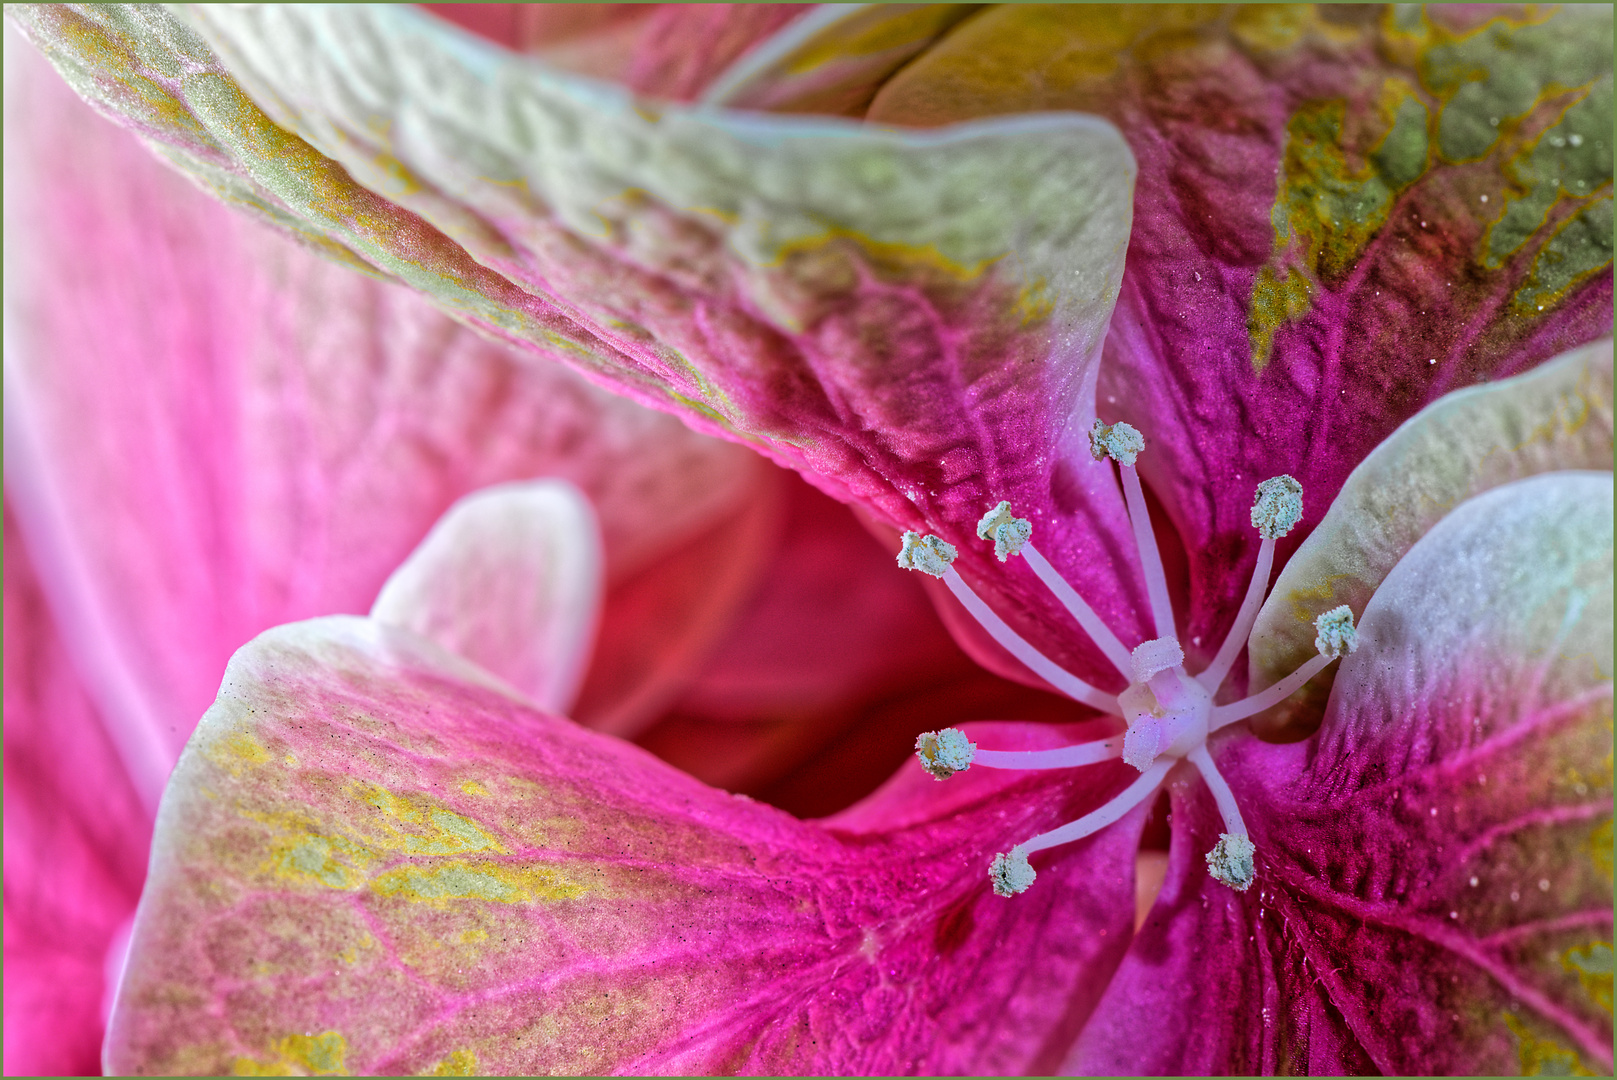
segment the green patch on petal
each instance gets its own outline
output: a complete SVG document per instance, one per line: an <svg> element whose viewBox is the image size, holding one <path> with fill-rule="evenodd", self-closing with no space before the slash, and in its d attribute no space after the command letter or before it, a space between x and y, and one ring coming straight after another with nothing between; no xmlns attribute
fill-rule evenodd
<svg viewBox="0 0 1617 1080"><path fill-rule="evenodd" d="M350 1075L343 1062L348 1049L347 1040L338 1032L328 1031L316 1036L293 1034L282 1039L272 1047L273 1057L267 1061L246 1057L237 1057L232 1068L232 1074L241 1076L334 1075Z"/></svg>
<svg viewBox="0 0 1617 1080"><path fill-rule="evenodd" d="M1514 184L1504 193L1500 218L1489 229L1485 247L1484 265L1495 269L1547 224L1552 210L1561 199L1585 199L1612 182L1613 79L1609 74L1594 83L1566 108L1557 122L1504 164L1504 173ZM1606 259L1610 259L1609 211Z"/></svg>
<svg viewBox="0 0 1617 1080"><path fill-rule="evenodd" d="M1588 1069L1577 1052L1564 1046L1553 1038L1535 1033L1515 1015L1506 1013L1504 1021L1515 1043L1522 1076L1594 1076L1603 1074Z"/></svg>
<svg viewBox="0 0 1617 1080"><path fill-rule="evenodd" d="M1612 70L1612 36L1611 9L1589 9L1572 18L1550 18L1554 9L1544 8L1517 19L1505 14L1468 33L1456 35L1430 25L1419 62L1423 83L1446 101L1438 119L1438 151L1445 160L1459 162L1482 158L1510 131L1512 122L1529 115L1542 101L1571 89L1584 88Z"/></svg>
<svg viewBox="0 0 1617 1080"><path fill-rule="evenodd" d="M1521 315L1530 316L1551 306L1582 282L1610 265L1613 257L1613 209L1611 196L1607 195L1589 202L1557 229L1536 256L1528 277L1512 298L1514 311Z"/></svg>
<svg viewBox="0 0 1617 1080"><path fill-rule="evenodd" d="M1561 957L1562 963L1566 970L1575 974L1593 1001L1608 1013L1613 1010L1614 966L1614 952L1611 942L1596 942L1586 946L1567 950Z"/></svg>
<svg viewBox="0 0 1617 1080"><path fill-rule="evenodd" d="M1398 192L1424 175L1428 164L1428 110L1411 83L1396 77L1385 80L1372 106L1360 115L1341 99L1306 103L1288 120L1280 186L1271 216L1276 256L1261 270L1249 304L1248 326L1254 370L1266 367L1278 327L1300 319L1310 311L1312 293L1318 283L1335 284L1352 269L1369 240L1383 227Z"/></svg>

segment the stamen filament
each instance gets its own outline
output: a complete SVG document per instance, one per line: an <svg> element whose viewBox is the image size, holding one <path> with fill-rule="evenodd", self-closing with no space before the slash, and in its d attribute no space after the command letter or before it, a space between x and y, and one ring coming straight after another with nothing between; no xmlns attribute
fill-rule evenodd
<svg viewBox="0 0 1617 1080"><path fill-rule="evenodd" d="M1076 841L1114 823L1155 792L1168 771L1177 761L1163 758L1155 763L1127 788L1112 800L1096 810L1072 822L1018 845L1021 850L1028 853Z"/></svg>
<svg viewBox="0 0 1617 1080"><path fill-rule="evenodd" d="M1147 506L1136 468L1119 462L1119 467L1128 510L1133 528L1158 638L1175 638L1176 633L1165 573L1151 524Z"/></svg>
<svg viewBox="0 0 1617 1080"><path fill-rule="evenodd" d="M1209 717L1209 731L1215 731L1227 725L1249 717L1270 708L1287 698L1331 662L1335 657L1319 653L1289 675L1262 692L1237 702L1213 708Z"/></svg>
<svg viewBox="0 0 1617 1080"><path fill-rule="evenodd" d="M1219 772L1205 745L1199 745L1187 755L1188 760L1196 766L1214 797L1223 819L1228 833L1243 837L1248 835L1236 800L1228 784Z"/></svg>
<svg viewBox="0 0 1617 1080"><path fill-rule="evenodd" d="M1029 770L1066 768L1087 765L1118 758L1122 755L1123 741L1122 735L1109 739L1040 751L1003 751L975 750L971 764L1000 769Z"/></svg>
<svg viewBox="0 0 1617 1080"><path fill-rule="evenodd" d="M995 641L1052 686L1074 699L1106 713L1121 716L1122 712L1115 697L1092 686L1072 675L1050 660L1017 634L968 586L951 565L941 577L954 595Z"/></svg>
<svg viewBox="0 0 1617 1080"><path fill-rule="evenodd" d="M1264 598L1272 568L1276 541L1272 538L1264 538L1261 544L1256 566L1247 591L1234 623L1215 658L1210 665L1194 678L1209 693L1217 692L1246 642Z"/></svg>
<svg viewBox="0 0 1617 1080"><path fill-rule="evenodd" d="M1024 543L1021 550L1022 555L1040 579L1063 604L1108 659L1126 680L1131 677L1130 652L1098 615L1055 570L1047 560L1029 543Z"/></svg>

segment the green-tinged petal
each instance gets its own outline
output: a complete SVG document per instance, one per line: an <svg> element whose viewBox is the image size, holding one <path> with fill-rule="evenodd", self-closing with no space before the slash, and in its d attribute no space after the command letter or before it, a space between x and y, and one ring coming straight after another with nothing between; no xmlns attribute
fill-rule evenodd
<svg viewBox="0 0 1617 1080"><path fill-rule="evenodd" d="M632 746L540 712L476 668L416 636L367 619L332 617L277 627L240 650L165 793L129 963L110 1028L106 1064L111 1073L314 1071L411 1074L457 1067L492 1074L845 1074L1042 1072L1058 1060L1126 947L1132 916L1132 867L1144 810L1102 834L1039 860L1041 892L1014 906L991 893L985 871L994 852L1086 810L1128 783L1132 769L1115 761L1072 775L1025 777L974 769L938 800L935 783L912 762L860 812L817 823L703 785ZM1058 745L1086 727L1007 723L971 729L974 739L1015 749Z"/></svg>
<svg viewBox="0 0 1617 1080"><path fill-rule="evenodd" d="M1359 615L1385 577L1411 547L1459 504L1481 493L1522 478L1556 470L1610 468L1613 455L1613 345L1608 338L1566 354L1523 376L1449 394L1407 421L1355 468L1321 522L1280 573L1257 619L1250 643L1252 687L1265 688L1313 656L1316 617L1344 603ZM1316 679L1265 721L1277 725L1293 714L1298 723L1317 722L1330 688L1329 676Z"/></svg>

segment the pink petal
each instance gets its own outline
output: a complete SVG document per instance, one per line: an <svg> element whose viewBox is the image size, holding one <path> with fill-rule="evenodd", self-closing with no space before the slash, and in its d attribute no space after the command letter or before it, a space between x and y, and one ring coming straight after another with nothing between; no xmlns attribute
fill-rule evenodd
<svg viewBox="0 0 1617 1080"><path fill-rule="evenodd" d="M4 1070L7 1075L99 1074L107 949L121 923L132 915L144 878L150 819L63 648L8 504L5 515L4 606L6 648L4 652Z"/></svg>
<svg viewBox="0 0 1617 1080"><path fill-rule="evenodd" d="M561 69L619 82L640 93L677 100L694 100L715 78L764 40L803 16L808 8L776 4L685 5L677 4L614 5L610 4L422 4L426 10L480 36Z"/></svg>
<svg viewBox="0 0 1617 1080"><path fill-rule="evenodd" d="M1247 519L1256 483L1282 472L1305 486L1305 522L1280 548L1280 564L1316 524L1355 465L1412 413L1451 390L1524 372L1552 356L1611 333L1611 9L1570 5L1542 18L1503 8L1477 8L1463 32L1418 8L1187 8L1006 5L971 19L885 84L866 117L874 122L934 125L1032 110L1075 109L1106 116L1121 129L1140 165L1126 274L1107 344L1097 397L1101 417L1134 423L1148 439L1140 467L1189 553L1188 638L1215 649L1239 604L1260 543Z"/></svg>
<svg viewBox="0 0 1617 1080"><path fill-rule="evenodd" d="M601 599L601 545L598 526L587 498L569 482L549 480L502 484L480 490L457 501L385 583L370 611L372 619L415 633L501 677L545 710L564 715L572 703L589 660Z"/></svg>
<svg viewBox="0 0 1617 1080"><path fill-rule="evenodd" d="M602 522L608 587L628 583L693 538L743 513L763 475L752 454L589 386L570 372L484 341L407 292L331 264L215 204L119 130L93 116L25 46L8 75L8 256L27 271L8 275L7 474L53 607L68 623L68 645L113 728L140 742L138 777L153 799L234 649L268 626L315 613L368 611L384 581L456 498L492 483L541 475L565 477L587 493ZM637 663L653 667L662 642L684 633L678 613L669 613L661 638L641 638ZM722 583L736 557L701 563L701 573Z"/></svg>
<svg viewBox="0 0 1617 1080"><path fill-rule="evenodd" d="M1066 1067L1080 1072L1486 1074L1611 1067L1612 1016L1599 969L1612 940L1611 795L1612 474L1562 471L1518 481L1465 502L1417 542L1377 591L1362 617L1359 650L1344 660L1324 726L1312 741L1276 747L1237 735L1217 755L1259 849L1259 877L1250 891L1239 895L1212 881L1199 864L1222 828L1211 798L1193 778L1175 788L1172 865L1160 899ZM1143 1045L1137 1035L1148 1023L1160 1036Z"/></svg>
<svg viewBox="0 0 1617 1080"><path fill-rule="evenodd" d="M705 430L755 442L838 498L867 504L892 524L937 530L969 547L964 564L1020 626L1077 670L1104 670L1098 652L1073 640L1064 615L1028 572L991 563L970 531L984 510L1006 497L1035 521L1058 568L1086 567L1087 599L1131 636L1140 606L1118 499L1104 468L1081 454L1094 368L1128 237L1130 158L1111 127L1084 116L1030 117L935 133L634 103L626 94L552 73L405 8L199 13L197 26L226 60L157 10L115 24L96 12L25 11L19 19L87 95L162 143L185 147L278 222L424 290L465 320L574 364L642 401L680 413ZM149 65L177 49L210 79L177 84ZM386 60L357 67L319 42L370 40ZM166 113L134 106L121 87L161 85ZM343 24L330 35L310 28L332 16ZM431 72L456 81L450 94Z"/></svg>
<svg viewBox="0 0 1617 1080"><path fill-rule="evenodd" d="M1040 862L1040 890L1011 905L988 891L985 869L993 852L1094 804L1129 780L1124 766L1059 777L983 776L943 805L891 791L883 795L897 824L877 831L802 823L772 808L704 787L637 749L541 714L429 642L366 620L335 616L274 629L238 653L164 800L153 867L109 1041L109 1067L122 1072L202 1071L335 1063L355 1073L473 1066L485 1072L1042 1072L1063 1054L1131 932L1132 861L1142 816Z"/></svg>

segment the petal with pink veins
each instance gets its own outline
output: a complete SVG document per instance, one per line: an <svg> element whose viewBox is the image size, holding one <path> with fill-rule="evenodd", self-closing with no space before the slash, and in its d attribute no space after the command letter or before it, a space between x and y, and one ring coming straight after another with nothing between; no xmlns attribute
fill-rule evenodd
<svg viewBox="0 0 1617 1080"><path fill-rule="evenodd" d="M1568 5L1560 8L1241 5L1003 5L966 21L885 84L866 115L871 122L936 125L1036 110L1074 109L1105 116L1123 133L1139 164L1131 247L1096 392L1100 416L1139 427L1148 444L1139 466L1188 556L1186 650L1215 647L1235 615L1260 546L1246 519L1256 484L1283 472L1303 483L1305 518L1277 552L1280 566L1320 519L1354 466L1413 413L1452 390L1511 376L1611 332L1612 12L1608 6Z"/></svg>
<svg viewBox="0 0 1617 1080"><path fill-rule="evenodd" d="M682 414L700 429L749 441L842 500L865 503L890 522L965 539L984 510L1008 498L1039 527L1057 564L1090 563L1088 601L1130 634L1139 611L1120 499L1099 468L1067 469L1090 422L1094 361L1111 310L1128 238L1133 161L1113 127L1091 116L1056 114L992 120L942 132L641 102L620 88L560 74L405 7L192 11L183 23L164 9L27 9L16 16L80 91L180 157L181 147L222 190L424 292L467 321L576 366L646 403ZM1025 570L1009 574L971 550L964 565L1057 660L1101 670L1099 654L1065 631L1066 617Z"/></svg>
<svg viewBox="0 0 1617 1080"><path fill-rule="evenodd" d="M1118 762L1066 778L979 775L941 807L918 769L879 796L887 826L804 823L765 805L708 788L633 747L541 713L471 665L406 632L344 616L277 627L239 651L166 792L128 970L107 1041L112 1072L223 1072L295 1067L408 1073L455 1067L487 1072L1046 1072L1066 1050L1130 936L1139 815L1040 864L1042 890L1015 905L991 894L982 867L1010 841L1093 805L1129 780ZM1008 725L992 734L1014 744L1058 736L1049 728Z"/></svg>
<svg viewBox="0 0 1617 1080"><path fill-rule="evenodd" d="M1374 594L1360 621L1360 648L1342 663L1323 728L1309 741L1277 746L1237 735L1217 749L1219 768L1238 797L1258 851L1258 880L1242 895L1211 881L1201 864L1223 824L1207 790L1191 775L1174 785L1172 864L1162 894L1065 1068L1084 1073L1520 1074L1611 1069L1610 953L1612 928L1612 474L1559 471L1509 483L1463 503L1415 543Z"/></svg>

